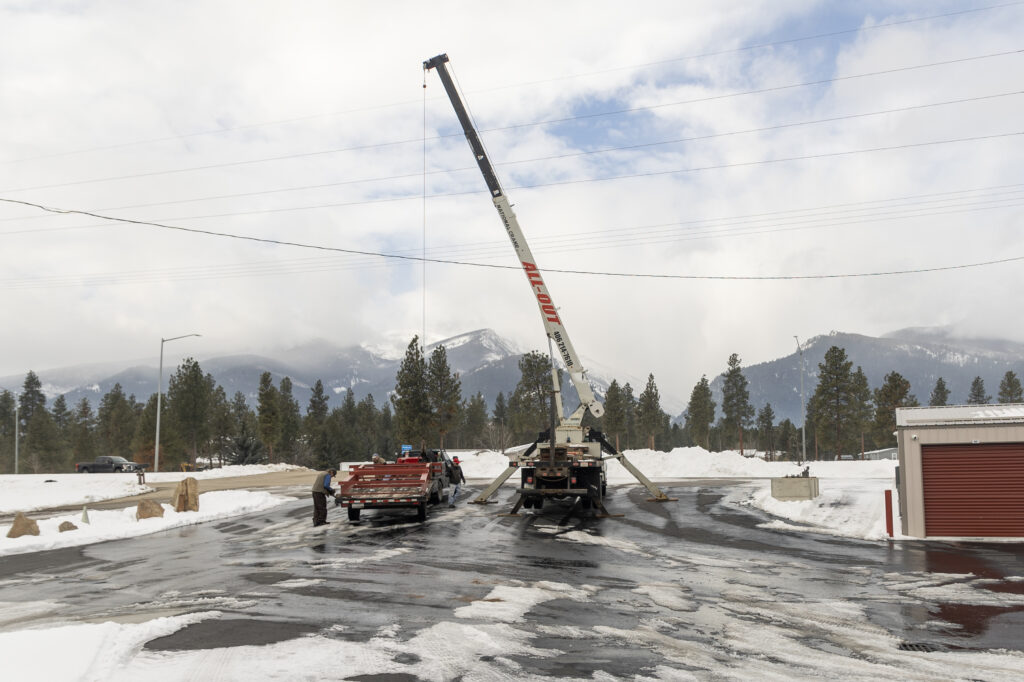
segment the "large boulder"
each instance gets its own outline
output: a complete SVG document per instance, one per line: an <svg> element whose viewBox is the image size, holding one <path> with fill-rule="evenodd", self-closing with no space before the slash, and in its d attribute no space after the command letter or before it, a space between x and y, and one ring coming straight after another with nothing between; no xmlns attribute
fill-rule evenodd
<svg viewBox="0 0 1024 682"><path fill-rule="evenodd" d="M7 535L8 538L15 538L27 535L31 535L38 536L40 533L38 525L36 521L27 517L22 512L18 512Z"/></svg>
<svg viewBox="0 0 1024 682"><path fill-rule="evenodd" d="M137 520L148 518L158 518L164 516L164 507L159 503L152 500L142 500L138 505L136 514Z"/></svg>
<svg viewBox="0 0 1024 682"><path fill-rule="evenodd" d="M76 525L69 521L64 521L59 525L58 529L60 533L79 529Z"/></svg>
<svg viewBox="0 0 1024 682"><path fill-rule="evenodd" d="M176 512L193 511L199 511L198 495L199 496L197 480L193 477L187 477L179 482L170 501Z"/></svg>

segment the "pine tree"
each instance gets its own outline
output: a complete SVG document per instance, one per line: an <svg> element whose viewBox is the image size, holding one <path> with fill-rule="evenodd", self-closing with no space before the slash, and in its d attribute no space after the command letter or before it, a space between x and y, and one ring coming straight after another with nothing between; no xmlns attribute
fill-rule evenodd
<svg viewBox="0 0 1024 682"><path fill-rule="evenodd" d="M608 387L605 397L605 412L602 418L602 428L607 438L615 444L616 449L620 449L620 437L625 435L627 419L625 397L621 387L614 378Z"/></svg>
<svg viewBox="0 0 1024 682"><path fill-rule="evenodd" d="M131 446L136 427L136 413L132 402L125 396L120 383L115 383L114 387L101 399L98 414L98 429L102 451L106 454L129 458L133 455Z"/></svg>
<svg viewBox="0 0 1024 682"><path fill-rule="evenodd" d="M1022 388L1021 382L1013 371L1007 371L1000 383L998 398L998 402L1002 404L1020 403L1024 402L1024 391Z"/></svg>
<svg viewBox="0 0 1024 682"><path fill-rule="evenodd" d="M850 432L855 417L853 405L853 383L852 362L847 360L845 350L833 345L826 353L823 362L818 364L819 374L817 386L810 400L810 411L814 416L814 426L825 442L831 442L833 454L838 457L850 440Z"/></svg>
<svg viewBox="0 0 1024 682"><path fill-rule="evenodd" d="M948 400L950 393L943 378L939 377L937 380L930 397L929 402L929 406L945 406L948 404Z"/></svg>
<svg viewBox="0 0 1024 682"><path fill-rule="evenodd" d="M550 422L550 399L553 388L550 363L547 356L537 351L531 351L520 358L519 367L521 376L510 399L508 407L512 430L516 438L522 441L532 442L540 432L547 430Z"/></svg>
<svg viewBox="0 0 1024 682"><path fill-rule="evenodd" d="M775 445L774 442L774 423L775 415L770 403L768 403L757 413L757 424L761 447L766 452L769 462L773 458Z"/></svg>
<svg viewBox="0 0 1024 682"><path fill-rule="evenodd" d="M372 393L358 403L355 408L355 430L357 447L356 454L363 459L370 459L373 454L377 452L379 440L379 416Z"/></svg>
<svg viewBox="0 0 1024 682"><path fill-rule="evenodd" d="M457 421L461 398L461 381L457 372L452 372L448 363L446 350L443 345L438 345L432 353L427 368L427 380L428 394L431 410L431 419L433 427L439 435L440 448L444 449L446 435Z"/></svg>
<svg viewBox="0 0 1024 682"><path fill-rule="evenodd" d="M799 442L799 431L791 421L787 418L782 420L777 427L776 443L779 451L788 455L790 459L794 458L800 447Z"/></svg>
<svg viewBox="0 0 1024 682"><path fill-rule="evenodd" d="M991 395L986 395L984 382L980 376L976 376L973 380L970 388L970 392L967 400L967 404L988 404L991 399Z"/></svg>
<svg viewBox="0 0 1024 682"><path fill-rule="evenodd" d="M0 473L6 474L14 472L14 444L15 422L15 410L16 402L14 394L5 389L0 389Z"/></svg>
<svg viewBox="0 0 1024 682"><path fill-rule="evenodd" d="M278 444L276 451L280 460L296 463L297 443L301 428L301 420L300 407L293 395L293 387L290 377L281 378L278 389L279 410L281 422L281 429Z"/></svg>
<svg viewBox="0 0 1024 682"><path fill-rule="evenodd" d="M33 410L32 419L26 424L26 434L24 446L24 457L32 473L45 473L68 471L71 465L69 456L65 456L65 450L62 446L59 430L50 413L45 408Z"/></svg>
<svg viewBox="0 0 1024 682"><path fill-rule="evenodd" d="M326 430L326 426L329 413L329 398L325 391L321 380L317 379L313 386L303 422L302 432L304 442L308 451L308 465L318 469L330 460L329 456L330 448Z"/></svg>
<svg viewBox="0 0 1024 682"><path fill-rule="evenodd" d="M737 353L732 353L728 360L728 368L724 376L722 404L723 418L723 427L726 433L738 434L739 451L743 455L743 429L748 427L755 414L755 409L750 403L749 398L748 383L742 372L740 359Z"/></svg>
<svg viewBox="0 0 1024 682"><path fill-rule="evenodd" d="M267 371L261 374L258 391L257 404L257 415L258 431L263 447L267 450L270 462L276 462L275 451L276 445L279 440L282 427L282 419L280 411L280 402L277 389L273 384L271 372Z"/></svg>
<svg viewBox="0 0 1024 682"><path fill-rule="evenodd" d="M716 404L712 398L711 388L706 376L702 375L701 379L693 388L686 411L685 424L685 429L694 443L710 451L710 432L715 416Z"/></svg>
<svg viewBox="0 0 1024 682"><path fill-rule="evenodd" d="M188 459L194 466L200 453L200 448L206 445L211 434L210 414L215 383L211 374L204 375L199 363L189 356L179 366L168 382L167 401L167 412L173 421L189 452Z"/></svg>
<svg viewBox="0 0 1024 682"><path fill-rule="evenodd" d="M508 408L503 391L499 392L496 397L494 407L492 413L492 423L497 431L496 448L493 444L491 449L496 449L503 453L512 440L509 437L510 426Z"/></svg>
<svg viewBox="0 0 1024 682"><path fill-rule="evenodd" d="M656 435L664 431L664 413L660 404L660 396L654 378L650 373L645 388L637 400L637 421L640 432L646 437L648 448L652 450L656 449Z"/></svg>
<svg viewBox="0 0 1024 682"><path fill-rule="evenodd" d="M19 398L19 418L25 430L36 411L46 410L46 398L42 390L42 384L39 378L33 371L29 371L24 381L22 392Z"/></svg>
<svg viewBox="0 0 1024 682"><path fill-rule="evenodd" d="M633 439L637 432L636 416L636 405L637 403L632 386L628 382L623 385L622 391L624 408L626 416L626 427L625 431L626 439L626 449L631 449L633 446Z"/></svg>
<svg viewBox="0 0 1024 682"><path fill-rule="evenodd" d="M911 387L909 381L896 372L891 372L885 376L882 386L874 391L875 412L874 429L874 437L875 445L889 447L895 444L895 438L894 433L896 429L895 414L895 409L899 407L915 407L919 405L915 396L910 393Z"/></svg>
<svg viewBox="0 0 1024 682"><path fill-rule="evenodd" d="M394 422L395 434L400 443L413 445L415 447L425 447L430 431L431 410L427 384L427 364L422 352L418 337L414 336L407 348L405 356L397 373L395 390L390 399L394 408Z"/></svg>
<svg viewBox="0 0 1024 682"><path fill-rule="evenodd" d="M237 390L229 404L229 412L233 423L232 430L234 434L231 453L228 457L228 461L233 464L254 464L264 461L263 446L259 436L259 425L256 414L248 406L245 395Z"/></svg>
<svg viewBox="0 0 1024 682"><path fill-rule="evenodd" d="M464 428L465 444L471 447L477 447L483 444L487 421L487 405L482 393L478 392L469 398L465 406L464 413L465 417Z"/></svg>
<svg viewBox="0 0 1024 682"><path fill-rule="evenodd" d="M872 394L867 377L859 365L852 375L851 418L852 427L851 434L860 436L860 447L862 458L866 446L865 441L870 441L874 411L874 407L872 403Z"/></svg>
<svg viewBox="0 0 1024 682"><path fill-rule="evenodd" d="M83 397L77 404L72 417L72 422L69 428L69 439L74 461L80 461L84 462L93 461L98 453L96 439L96 421L91 404L88 399Z"/></svg>

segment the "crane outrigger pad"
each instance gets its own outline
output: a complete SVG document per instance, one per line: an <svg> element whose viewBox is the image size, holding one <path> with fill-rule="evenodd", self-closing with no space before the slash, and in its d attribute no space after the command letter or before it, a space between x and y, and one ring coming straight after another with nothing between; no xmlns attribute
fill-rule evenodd
<svg viewBox="0 0 1024 682"><path fill-rule="evenodd" d="M497 490L519 467L511 465L501 474L474 500L470 503L477 504L497 503L494 501L488 502L488 500Z"/></svg>

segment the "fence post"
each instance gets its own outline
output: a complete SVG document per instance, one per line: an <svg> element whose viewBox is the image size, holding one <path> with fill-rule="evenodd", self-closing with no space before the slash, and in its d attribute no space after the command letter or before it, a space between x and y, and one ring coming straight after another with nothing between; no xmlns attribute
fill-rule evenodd
<svg viewBox="0 0 1024 682"><path fill-rule="evenodd" d="M885 512L886 528L889 538L894 536L893 527L892 502L892 492L889 488L884 491L885 503Z"/></svg>

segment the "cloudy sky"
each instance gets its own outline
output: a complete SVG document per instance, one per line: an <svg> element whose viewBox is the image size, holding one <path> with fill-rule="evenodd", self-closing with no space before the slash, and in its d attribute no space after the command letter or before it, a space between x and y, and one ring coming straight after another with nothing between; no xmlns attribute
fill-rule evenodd
<svg viewBox="0 0 1024 682"><path fill-rule="evenodd" d="M748 365L793 352L794 341L835 330L877 335L909 326L949 325L966 334L1024 340L1018 302L1024 260L952 269L1024 256L1023 2L839 2L804 1L462 2L82 2L0 1L0 376L99 361L157 361L161 337L203 334L167 345L167 360L286 348L316 339L404 348L414 333L433 341L488 326L526 349L547 349L537 308L435 72L423 73L422 61L444 51L584 364L627 380L654 374L662 393L685 397L701 375L721 372L733 351ZM921 270L930 272L864 277L850 275ZM47 212L33 205L94 214Z"/></svg>

